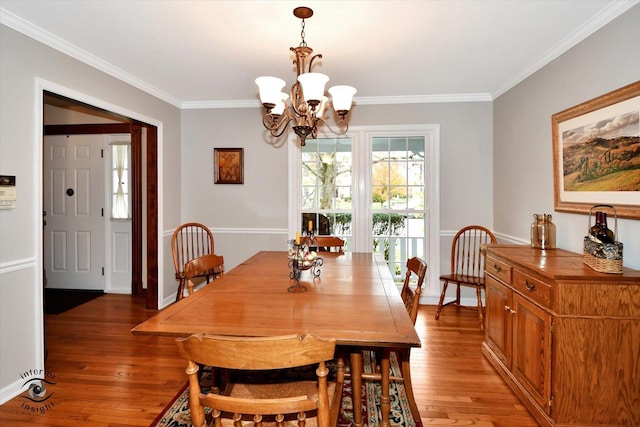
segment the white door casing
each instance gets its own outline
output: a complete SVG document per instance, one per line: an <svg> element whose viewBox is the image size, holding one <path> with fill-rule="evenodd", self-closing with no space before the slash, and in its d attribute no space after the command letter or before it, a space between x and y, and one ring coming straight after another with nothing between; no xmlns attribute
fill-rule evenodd
<svg viewBox="0 0 640 427"><path fill-rule="evenodd" d="M104 290L105 286L103 271L105 254L104 247L104 218L105 160L101 155L104 148L104 135L54 135L44 137L43 156L43 202L46 225L44 229L44 267L47 277L48 288L71 289Z"/></svg>

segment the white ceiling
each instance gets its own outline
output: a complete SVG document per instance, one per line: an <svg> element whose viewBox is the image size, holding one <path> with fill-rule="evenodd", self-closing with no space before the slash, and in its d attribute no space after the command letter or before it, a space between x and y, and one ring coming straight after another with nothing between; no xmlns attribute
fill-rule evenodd
<svg viewBox="0 0 640 427"><path fill-rule="evenodd" d="M467 100L492 100L634 5L639 0L491 0L325 1L314 0L280 1L111 0L0 0L0 22L182 108L223 107L258 105L258 94L254 79L262 75L275 75L293 84L295 74L289 49L300 44L300 21L291 14L295 7L303 5L313 8L314 16L306 20L305 41L324 58L312 70L330 75L330 84L349 84L358 88L356 100L359 104Z"/></svg>

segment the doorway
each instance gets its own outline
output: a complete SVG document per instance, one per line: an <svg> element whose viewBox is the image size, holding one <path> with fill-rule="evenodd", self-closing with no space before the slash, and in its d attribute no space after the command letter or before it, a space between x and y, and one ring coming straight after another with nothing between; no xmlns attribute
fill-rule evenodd
<svg viewBox="0 0 640 427"><path fill-rule="evenodd" d="M43 106L49 105L68 110L71 117L81 117L77 120L84 123L72 124L73 119L66 120L66 124L45 125L43 135L97 135L126 133L131 135L131 270L131 295L141 295L146 292L146 309L158 309L158 257L157 154L158 133L155 126L137 121L48 91L44 91ZM143 273L146 269L146 291L143 287ZM85 123L92 120L95 123Z"/></svg>

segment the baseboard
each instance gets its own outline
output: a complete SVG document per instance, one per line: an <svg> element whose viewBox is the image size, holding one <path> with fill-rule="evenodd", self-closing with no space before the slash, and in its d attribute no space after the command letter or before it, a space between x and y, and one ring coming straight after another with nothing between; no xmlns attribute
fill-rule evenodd
<svg viewBox="0 0 640 427"><path fill-rule="evenodd" d="M166 297L162 300L162 304L160 308L159 306L159 310L165 308L170 305L176 301L176 298L177 292L175 292L170 295L171 296Z"/></svg>
<svg viewBox="0 0 640 427"><path fill-rule="evenodd" d="M123 288L113 287L106 287L104 291L105 294L109 293L112 294L129 294L129 296L132 292L130 287Z"/></svg>
<svg viewBox="0 0 640 427"><path fill-rule="evenodd" d="M18 396L22 392L21 387L24 381L25 380L16 380L15 382L11 383L4 388L0 389L0 406L12 399Z"/></svg>

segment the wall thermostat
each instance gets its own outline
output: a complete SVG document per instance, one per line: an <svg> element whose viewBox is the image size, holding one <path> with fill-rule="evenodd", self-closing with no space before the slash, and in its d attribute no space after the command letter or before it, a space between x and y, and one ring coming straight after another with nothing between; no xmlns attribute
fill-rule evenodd
<svg viewBox="0 0 640 427"><path fill-rule="evenodd" d="M16 209L16 176L0 175L0 209Z"/></svg>

